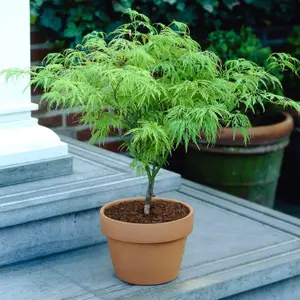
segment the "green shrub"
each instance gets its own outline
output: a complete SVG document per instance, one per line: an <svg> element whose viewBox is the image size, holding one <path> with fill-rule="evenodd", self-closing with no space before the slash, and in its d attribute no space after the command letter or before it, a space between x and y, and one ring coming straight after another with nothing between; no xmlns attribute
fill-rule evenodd
<svg viewBox="0 0 300 300"><path fill-rule="evenodd" d="M208 33L220 28L228 30L228 28L238 30L242 25L254 27L262 27L271 26L275 24L287 26L289 24L293 24L298 21L297 8L297 1L267 0L179 0L116 0L112 1L104 0L100 1L92 0L31 0L31 22L40 29L47 32L49 38L63 42L68 46L75 43L79 43L83 35L94 30L108 32L120 25L120 17L122 12L127 8L132 8L149 15L154 22L171 22L175 19L189 25L193 30L194 36L198 39L205 39Z"/></svg>
<svg viewBox="0 0 300 300"><path fill-rule="evenodd" d="M299 82L296 77L292 75L294 74L286 74L286 75L284 79L285 94L290 97L293 97L295 100L300 101L300 87ZM290 34L288 38L288 42L289 52L294 56L299 59L300 59L300 26L295 26ZM297 124L299 124L299 122L297 119Z"/></svg>
<svg viewBox="0 0 300 300"><path fill-rule="evenodd" d="M292 31L288 38L288 41L291 46L292 46L291 53L293 55L297 57L300 57L300 26L294 26Z"/></svg>
<svg viewBox="0 0 300 300"><path fill-rule="evenodd" d="M268 62L267 60L272 52L270 47L263 47L263 46L260 40L254 33L252 28L248 27L242 27L240 31L238 32L231 30L230 31L218 30L210 33L208 38L209 44L208 49L212 51L218 55L223 61L231 60L241 58L251 61L261 66L267 67ZM280 70L276 69L271 71L271 73L281 80L283 80L283 75ZM276 93L282 94L281 88L277 87Z"/></svg>
<svg viewBox="0 0 300 300"><path fill-rule="evenodd" d="M238 33L232 30L228 31L218 30L210 33L208 38L209 42L209 47L208 49L216 53L223 61L240 58L243 58L254 62L261 66L265 64L272 51L271 51L270 47L263 47L261 42L258 38L253 32L253 29L247 27L243 27Z"/></svg>

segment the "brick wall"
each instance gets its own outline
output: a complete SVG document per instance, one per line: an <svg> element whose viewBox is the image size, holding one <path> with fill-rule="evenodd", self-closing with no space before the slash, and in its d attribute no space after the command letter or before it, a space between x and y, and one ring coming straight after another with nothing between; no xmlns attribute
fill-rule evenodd
<svg viewBox="0 0 300 300"><path fill-rule="evenodd" d="M41 91L32 89L31 94L32 103L37 103L39 106L38 110L32 112L32 116L38 119L40 125L48 127L59 134L67 135L67 136L75 138L81 141L88 142L91 136L91 130L89 125L82 125L79 121L81 114L80 109L62 109L60 110L48 107L48 105L45 101L41 101ZM33 27L31 30L31 65L39 65L44 57L50 52L56 51L54 49L50 49L49 44L41 32L37 32ZM119 152L121 144L120 138L121 130L112 129L112 132L105 142L99 146L101 147L114 152ZM100 145L96 144L94 145L98 146Z"/></svg>

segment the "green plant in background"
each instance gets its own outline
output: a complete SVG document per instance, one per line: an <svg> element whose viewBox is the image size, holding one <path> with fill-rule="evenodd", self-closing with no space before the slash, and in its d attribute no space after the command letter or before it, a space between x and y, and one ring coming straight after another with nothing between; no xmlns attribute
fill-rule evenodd
<svg viewBox="0 0 300 300"><path fill-rule="evenodd" d="M31 23L41 30L47 33L49 39L62 42L67 46L79 43L83 35L94 30L109 32L120 25L120 16L123 11L128 8L132 8L148 15L156 22L171 22L175 19L188 24L193 30L194 35L198 40L202 40L206 39L208 33L219 28L226 29L233 29L238 30L242 25L254 27L262 27L271 26L274 24L287 26L289 24L294 24L298 21L297 8L297 1L267 0L188 0L113 0L103 0L99 1L93 0L31 0Z"/></svg>
<svg viewBox="0 0 300 300"><path fill-rule="evenodd" d="M44 60L45 65L27 70L10 69L1 72L6 75L6 80L27 74L31 75L31 86L42 88L45 92L42 97L52 104L63 107L81 107L84 113L81 122L92 125L92 141L100 141L106 138L112 127L119 127L128 129L124 137L124 145L134 159L132 164L138 171L147 174L149 181L145 205L145 214L149 213L153 192L155 177L166 162L170 152L183 142L187 150L190 141L196 144L198 139L203 139L212 144L216 141L219 129L223 126L229 126L242 131L246 143L248 139L246 128L251 126L247 113L254 110L258 104L263 107L267 102L285 107L290 106L300 111L300 105L294 101L270 92L268 86L281 86L280 81L268 71L275 68L289 69L297 73L299 61L286 54L272 54L268 59L268 70L250 61L243 59L230 60L223 64L217 55L210 51L202 51L198 43L190 37L189 28L183 23L173 21L168 27L160 23L155 25L144 15L129 9L125 12L130 16L130 22L122 25L107 36L101 32L93 32L85 36L75 49L68 49L61 53L50 53Z"/></svg>
<svg viewBox="0 0 300 300"><path fill-rule="evenodd" d="M268 63L268 58L272 52L270 47L263 47L263 46L260 40L254 33L252 28L248 27L242 27L239 32L232 30L228 31L218 30L210 33L208 38L209 44L208 49L215 53L224 61L235 59L242 58L252 61L261 66L267 67ZM282 81L283 75L280 69L274 69L270 72ZM277 87L276 92L282 94L280 87Z"/></svg>
<svg viewBox="0 0 300 300"><path fill-rule="evenodd" d="M208 39L209 43L209 47L208 49L216 53L223 61L235 59L239 58L243 58L254 62L261 66L265 65L272 51L271 51L270 47L263 47L261 42L258 38L254 33L252 28L247 27L243 27L238 33L232 30L228 31L218 30L210 33Z"/></svg>
<svg viewBox="0 0 300 300"><path fill-rule="evenodd" d="M83 36L88 32L95 30L105 30L112 21L108 14L110 5L108 1L74 0L31 0L31 24L39 27L37 28L44 29L51 36L52 40L60 43L65 42L69 45L73 45L80 42Z"/></svg>
<svg viewBox="0 0 300 300"><path fill-rule="evenodd" d="M288 38L288 41L291 46L292 46L291 53L293 55L297 57L300 57L300 26L294 26L291 33Z"/></svg>
<svg viewBox="0 0 300 300"><path fill-rule="evenodd" d="M288 41L289 52L294 56L299 59L300 57L300 26L294 26L289 36L287 41ZM286 94L290 97L292 97L298 101L300 100L299 93L300 95L300 88L298 80L295 80L295 77L292 76L292 74L287 74L284 79L284 85ZM296 124L299 126L299 118L294 118Z"/></svg>

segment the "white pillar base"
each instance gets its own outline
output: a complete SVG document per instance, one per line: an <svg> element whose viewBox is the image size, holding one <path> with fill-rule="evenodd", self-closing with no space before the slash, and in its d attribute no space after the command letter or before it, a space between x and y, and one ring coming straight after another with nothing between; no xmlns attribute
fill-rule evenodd
<svg viewBox="0 0 300 300"><path fill-rule="evenodd" d="M72 161L68 152L68 145L60 141L60 139L55 132L45 127L39 126L36 119L31 118L31 111L39 107L31 102L30 90L28 87L30 80L29 74L13 79L7 82L4 75L0 77L0 186L4 183L6 185L19 183L44 178L51 176L60 176L72 172ZM3 44L0 50L0 70L13 68L24 69L30 69L30 0L10 0L8 1L0 0L0 38ZM20 45L23 46L20 52Z"/></svg>
<svg viewBox="0 0 300 300"><path fill-rule="evenodd" d="M31 118L30 119L21 121L0 123L0 139L1 143L0 150L0 168L9 166L36 162L48 159L59 158L68 155L68 147L66 143L61 142L60 138L51 130L45 127L38 125L37 119Z"/></svg>

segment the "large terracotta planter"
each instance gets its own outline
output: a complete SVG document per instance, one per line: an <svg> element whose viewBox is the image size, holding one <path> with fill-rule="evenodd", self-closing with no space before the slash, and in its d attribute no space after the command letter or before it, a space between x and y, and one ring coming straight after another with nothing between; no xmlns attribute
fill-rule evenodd
<svg viewBox="0 0 300 300"><path fill-rule="evenodd" d="M107 240L113 265L118 278L128 283L142 285L151 285L164 283L172 280L176 278L179 272L181 263L183 256L187 236L191 233L193 226L193 209L189 204L182 203L189 208L189 215L179 220L164 223L146 224L129 223L115 220L108 217L104 214L106 208L124 201L139 201L145 198L133 198L121 199L107 204L100 209L100 219L101 229ZM154 198L152 201L161 200L183 203L179 201L161 198Z"/></svg>
<svg viewBox="0 0 300 300"><path fill-rule="evenodd" d="M186 154L184 176L190 179L212 187L235 195L269 207L274 207L275 194L283 157L284 149L288 144L293 127L293 120L291 116L285 113L281 122L271 125L254 127L248 130L252 141L245 147L243 137L237 130L234 140L232 128L223 128L220 132L214 147L207 147L206 141L199 141L198 145L200 150L194 145L190 145L188 153Z"/></svg>

